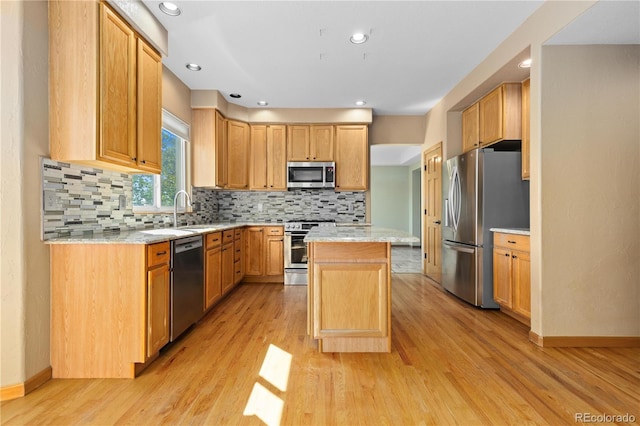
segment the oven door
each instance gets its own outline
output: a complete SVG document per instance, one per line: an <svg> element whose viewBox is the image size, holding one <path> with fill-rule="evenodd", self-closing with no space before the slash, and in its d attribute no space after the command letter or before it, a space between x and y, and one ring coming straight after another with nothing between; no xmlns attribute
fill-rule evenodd
<svg viewBox="0 0 640 426"><path fill-rule="evenodd" d="M286 232L284 242L284 269L307 269L307 246L304 240L306 233Z"/></svg>

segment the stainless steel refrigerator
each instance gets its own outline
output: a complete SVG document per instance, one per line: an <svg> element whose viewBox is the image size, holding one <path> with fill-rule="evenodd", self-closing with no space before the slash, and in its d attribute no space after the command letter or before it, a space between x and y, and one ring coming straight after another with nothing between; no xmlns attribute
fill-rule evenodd
<svg viewBox="0 0 640 426"><path fill-rule="evenodd" d="M442 284L445 290L476 306L484 308L499 308L493 298L493 235L489 228L529 228L529 182L521 180L521 153L517 151L500 151L489 148L480 148L447 160L443 172L443 211L444 225L442 231L443 242L442 249Z"/></svg>

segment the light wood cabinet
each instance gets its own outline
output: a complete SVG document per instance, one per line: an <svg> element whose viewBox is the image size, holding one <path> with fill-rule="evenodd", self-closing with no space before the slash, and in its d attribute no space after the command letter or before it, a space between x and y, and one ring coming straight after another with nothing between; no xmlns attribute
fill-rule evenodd
<svg viewBox="0 0 640 426"><path fill-rule="evenodd" d="M51 266L51 358L52 374L54 378L132 378L149 362L155 357L159 349L169 340L169 270L170 248L169 241L152 245L132 244L55 244L50 246Z"/></svg>
<svg viewBox="0 0 640 426"><path fill-rule="evenodd" d="M236 228L234 231L234 285L236 285L243 279L244 275L244 261L243 257L244 237L244 229L240 228Z"/></svg>
<svg viewBox="0 0 640 426"><path fill-rule="evenodd" d="M198 187L217 187L222 188L226 187L227 143L227 120L220 112L212 108L200 108L192 110L191 140L192 162L192 185Z"/></svg>
<svg viewBox="0 0 640 426"><path fill-rule="evenodd" d="M282 282L284 278L284 228L281 226L268 226L264 227L250 227L246 228L245 258L245 281L274 282Z"/></svg>
<svg viewBox="0 0 640 426"><path fill-rule="evenodd" d="M234 120L227 120L227 133L226 137L227 141L227 163L226 167L227 173L227 180L226 187L230 189L249 189L249 164L250 142L250 129L247 123Z"/></svg>
<svg viewBox="0 0 640 426"><path fill-rule="evenodd" d="M479 104L477 102L462 112L462 149L463 153L479 147L480 146L479 125Z"/></svg>
<svg viewBox="0 0 640 426"><path fill-rule="evenodd" d="M529 236L501 233L494 233L493 272L494 300L500 305L501 310L526 324L530 324L530 261Z"/></svg>
<svg viewBox="0 0 640 426"><path fill-rule="evenodd" d="M367 125L339 125L335 126L336 134L336 191L362 191L368 189L369 150Z"/></svg>
<svg viewBox="0 0 640 426"><path fill-rule="evenodd" d="M49 5L49 20L50 154L52 159L59 161L77 162L130 173L141 172L159 173L161 169L161 141L159 137L161 126L161 79L162 68L160 56L113 11L105 3L85 2L51 1Z"/></svg>
<svg viewBox="0 0 640 426"><path fill-rule="evenodd" d="M286 127L288 132L287 143L287 160L304 162L309 161L334 161L334 125L290 125Z"/></svg>
<svg viewBox="0 0 640 426"><path fill-rule="evenodd" d="M221 257L222 266L221 270L222 290L222 294L225 294L232 289L235 283L235 265L234 242L234 234L233 230L228 230L223 232L223 241Z"/></svg>
<svg viewBox="0 0 640 426"><path fill-rule="evenodd" d="M522 143L521 147L522 161L522 178L527 181L530 177L530 79L526 79L522 84Z"/></svg>
<svg viewBox="0 0 640 426"><path fill-rule="evenodd" d="M315 339L319 339L319 351L324 352L391 352L391 314L390 243L344 242L314 242L309 245L309 255L308 315L309 331Z"/></svg>
<svg viewBox="0 0 640 426"><path fill-rule="evenodd" d="M503 140L521 140L521 83L504 83L479 100L479 121L480 143L482 147Z"/></svg>
<svg viewBox="0 0 640 426"><path fill-rule="evenodd" d="M282 191L286 190L286 125L251 125L251 158L250 189L275 190Z"/></svg>
<svg viewBox="0 0 640 426"><path fill-rule="evenodd" d="M206 249L205 256L205 309L210 308L215 302L221 298L222 294L222 253L221 249L222 241L222 232L215 232L205 235L205 245Z"/></svg>
<svg viewBox="0 0 640 426"><path fill-rule="evenodd" d="M147 249L148 253L147 260L148 267L147 274L147 357L149 358L158 353L161 348L169 342L170 277L169 273L170 251L170 246L168 242L150 245Z"/></svg>

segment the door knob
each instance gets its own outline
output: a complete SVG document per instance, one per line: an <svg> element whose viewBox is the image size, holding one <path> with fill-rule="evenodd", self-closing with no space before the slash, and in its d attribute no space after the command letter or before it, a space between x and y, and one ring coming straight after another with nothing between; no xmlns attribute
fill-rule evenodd
<svg viewBox="0 0 640 426"><path fill-rule="evenodd" d="M434 224L438 224L438 225L442 223L440 222L442 221L438 220L434 222Z"/></svg>

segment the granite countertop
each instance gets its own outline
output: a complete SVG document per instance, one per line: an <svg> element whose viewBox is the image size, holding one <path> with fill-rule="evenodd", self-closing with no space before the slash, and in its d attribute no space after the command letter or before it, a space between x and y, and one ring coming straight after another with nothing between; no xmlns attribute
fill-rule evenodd
<svg viewBox="0 0 640 426"><path fill-rule="evenodd" d="M410 243L419 242L418 238L406 232L397 230L367 225L358 226L353 224L352 226L318 227L312 228L306 236L304 242L395 242Z"/></svg>
<svg viewBox="0 0 640 426"><path fill-rule="evenodd" d="M176 228L160 228L90 234L79 236L72 236L55 238L43 241L46 244L151 244L161 242L218 231L222 231L245 226L284 226L284 223L246 222L218 222L220 223L189 225L183 226Z"/></svg>
<svg viewBox="0 0 640 426"><path fill-rule="evenodd" d="M530 229L528 228L490 228L490 231L495 232L511 234L522 235L530 236Z"/></svg>

